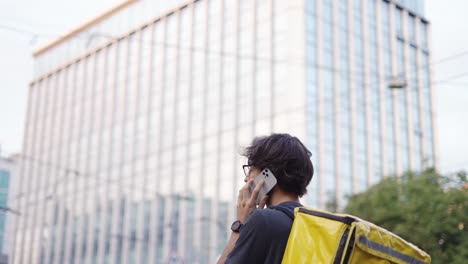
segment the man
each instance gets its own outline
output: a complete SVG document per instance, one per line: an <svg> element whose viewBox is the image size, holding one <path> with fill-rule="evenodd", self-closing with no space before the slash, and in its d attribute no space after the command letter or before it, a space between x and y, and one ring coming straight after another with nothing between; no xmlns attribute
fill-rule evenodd
<svg viewBox="0 0 468 264"><path fill-rule="evenodd" d="M250 146L246 148L243 154L248 160L248 165L244 165L245 181L246 183L239 192L237 204L237 219L231 227L232 231L230 239L218 263L281 263L294 217L294 208L301 206L298 199L308 192L306 188L313 176L313 166L310 159L311 153L298 139L287 134L273 134L269 136L255 138ZM256 186L252 193L248 191L254 180L264 168L270 169L277 179L277 184L262 200L257 208L256 201L259 193L264 184L263 180ZM267 208L263 209L266 204Z"/></svg>

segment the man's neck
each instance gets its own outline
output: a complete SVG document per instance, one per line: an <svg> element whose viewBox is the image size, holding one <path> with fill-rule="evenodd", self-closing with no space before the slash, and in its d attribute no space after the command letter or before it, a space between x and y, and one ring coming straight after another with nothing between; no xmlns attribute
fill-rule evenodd
<svg viewBox="0 0 468 264"><path fill-rule="evenodd" d="M299 198L298 195L284 192L280 189L278 187L278 189L274 191L270 198L269 198L267 203L267 207L276 206L284 202L299 202Z"/></svg>

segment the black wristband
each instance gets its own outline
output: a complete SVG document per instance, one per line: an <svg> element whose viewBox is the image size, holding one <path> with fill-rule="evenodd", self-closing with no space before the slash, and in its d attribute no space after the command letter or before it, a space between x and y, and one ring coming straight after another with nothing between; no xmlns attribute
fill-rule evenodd
<svg viewBox="0 0 468 264"><path fill-rule="evenodd" d="M233 222L231 226L231 230L236 233L239 233L241 228L242 228L243 224L239 221L241 220L237 220Z"/></svg>

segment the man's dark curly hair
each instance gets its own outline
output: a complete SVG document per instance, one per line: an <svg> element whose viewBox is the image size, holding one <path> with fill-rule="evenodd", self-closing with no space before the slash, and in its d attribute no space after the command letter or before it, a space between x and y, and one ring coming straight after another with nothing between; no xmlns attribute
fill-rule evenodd
<svg viewBox="0 0 468 264"><path fill-rule="evenodd" d="M250 146L246 147L242 153L248 160L248 165L254 166L262 170L268 167L277 178L277 185L285 192L297 194L300 197L307 193L307 187L311 180L314 172L313 165L310 158L312 154L302 143L299 139L288 134L272 134L269 136L255 137Z"/></svg>

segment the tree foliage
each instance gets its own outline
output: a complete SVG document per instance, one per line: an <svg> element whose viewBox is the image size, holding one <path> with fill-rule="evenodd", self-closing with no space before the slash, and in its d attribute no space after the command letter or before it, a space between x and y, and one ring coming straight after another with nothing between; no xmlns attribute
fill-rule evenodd
<svg viewBox="0 0 468 264"><path fill-rule="evenodd" d="M365 192L351 196L345 212L365 219L389 230L416 245L430 254L432 258L432 263L453 263L457 264L468 263L468 183L466 173L462 172L448 176L442 176L433 169L429 169L421 173L407 173L400 177L387 177L378 184L371 187Z"/></svg>

